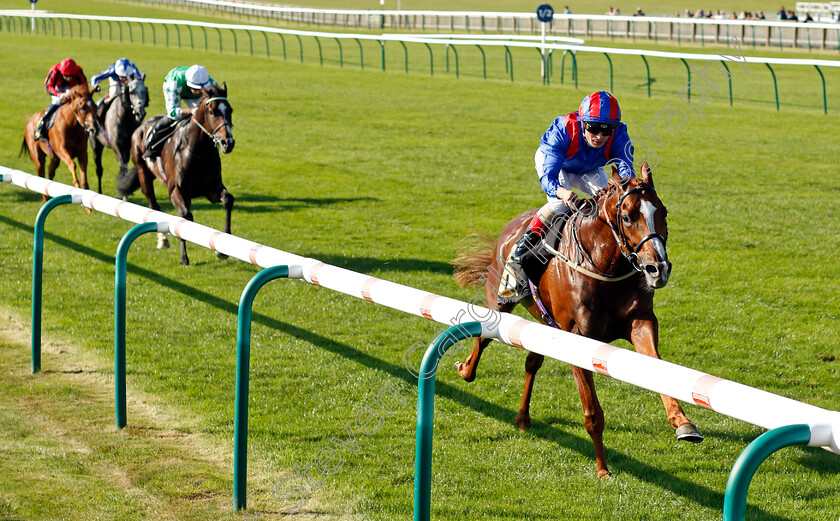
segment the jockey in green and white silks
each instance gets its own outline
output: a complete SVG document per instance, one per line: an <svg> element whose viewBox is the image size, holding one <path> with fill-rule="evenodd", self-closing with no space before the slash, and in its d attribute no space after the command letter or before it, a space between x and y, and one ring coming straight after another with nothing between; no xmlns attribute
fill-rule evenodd
<svg viewBox="0 0 840 521"><path fill-rule="evenodd" d="M154 123L146 138L146 149L142 157L149 159L156 155L158 151L171 132L165 132L183 118L191 114L192 110L198 105L198 101L202 98L202 88L217 84L204 66L196 64L191 66L176 67L169 71L164 79L163 90L166 114ZM186 110L181 107L182 100L186 106Z"/></svg>
<svg viewBox="0 0 840 521"><path fill-rule="evenodd" d="M207 86L216 84L215 80L209 75L205 67L198 65L175 67L164 77L163 92L166 112L170 119L180 119L184 114L181 104L181 100L191 109L195 107L202 95L200 89Z"/></svg>

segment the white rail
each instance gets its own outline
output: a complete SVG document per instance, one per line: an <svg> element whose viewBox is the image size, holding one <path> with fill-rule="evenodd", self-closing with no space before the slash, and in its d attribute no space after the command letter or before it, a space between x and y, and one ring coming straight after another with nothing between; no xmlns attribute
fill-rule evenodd
<svg viewBox="0 0 840 521"><path fill-rule="evenodd" d="M86 190L76 188L5 167L0 166L0 180L47 196L78 195L84 207L134 223L151 222L166 223L170 234L193 243L264 268L288 264L291 277L450 326L475 320L482 322L482 335L596 372L654 392L667 395L767 429L789 425L808 424L812 432L810 444L840 454L840 412L827 410L664 361L546 326L506 313L502 314L467 303L348 270L266 246L177 217Z"/></svg>
<svg viewBox="0 0 840 521"><path fill-rule="evenodd" d="M591 36L682 40L698 42L718 42L730 37L730 30L743 41L749 40L748 44L769 46L775 44L807 48L818 47L824 49L840 46L840 24L792 22L781 20L727 20L686 18L655 16L623 16L555 13L549 28L551 34L564 33L569 36ZM467 31L527 32L536 33L541 29L535 13L463 11L326 9L281 6L229 0L145 0L150 2L227 11L254 16L280 19L294 22L374 28L427 29L439 30L443 27Z"/></svg>

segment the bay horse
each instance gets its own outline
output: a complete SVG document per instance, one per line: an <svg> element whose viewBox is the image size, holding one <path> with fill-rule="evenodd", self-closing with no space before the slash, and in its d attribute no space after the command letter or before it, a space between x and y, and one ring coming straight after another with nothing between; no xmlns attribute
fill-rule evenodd
<svg viewBox="0 0 840 521"><path fill-rule="evenodd" d="M131 164L130 150L132 134L142 122L146 115L146 108L149 103L148 90L144 82L145 75L139 78L134 78L128 83L121 86L119 96L107 104L103 103L97 110L97 117L104 131L97 136L89 138L98 179L98 192L102 194L102 154L105 147L112 148L119 165L117 193L122 197L129 195L133 190L123 186L124 180L130 177L128 171ZM139 186L135 184L134 189Z"/></svg>
<svg viewBox="0 0 840 521"><path fill-rule="evenodd" d="M52 180L60 163L65 163L70 170L74 187L88 189L87 173L88 157L87 149L88 135L94 136L100 132L100 126L96 117L96 108L87 84L80 84L67 91L64 96L61 106L57 109L53 126L44 132L47 139L35 140L34 131L46 109L37 112L29 117L25 126L24 137L21 147L21 155L26 149L35 165L38 176L45 177L45 160L48 155L50 160L47 178ZM79 175L77 179L76 159L78 159Z"/></svg>
<svg viewBox="0 0 840 521"><path fill-rule="evenodd" d="M227 98L226 84L202 87L202 96L192 114L178 122L176 129L162 147L159 158L144 158L146 135L155 122L166 115L155 116L139 126L133 133L131 143L131 157L137 169L141 189L147 199L149 208L156 210L160 209L155 197L153 182L155 177L168 188L170 200L181 218L192 221L191 202L193 198L204 196L213 203L222 202L226 213L224 232L231 233L231 214L234 198L223 185L221 174L221 164L217 144L225 155L233 150L235 143L232 134L232 108ZM181 265L189 265L185 242L180 240ZM168 242L163 234L158 235L158 248L168 248Z"/></svg>
<svg viewBox="0 0 840 521"><path fill-rule="evenodd" d="M517 303L498 303L498 282L510 250L517 239L523 234L537 210L527 211L509 222L494 245L492 239L463 252L454 260L456 281L462 286L476 285L484 281L487 307L509 313L520 302L543 324L552 316L557 328L607 343L619 339L628 340L638 352L658 359L658 322L653 309L653 291L667 284L672 268L666 252L667 230L667 210L655 192L651 170L645 162L641 169L641 178L621 179L613 168L608 184L588 200L589 212L574 212L560 232L559 241L544 272L535 285L550 317L546 317L532 296ZM592 371L572 366L583 408L586 429L594 444L598 477L610 476L603 441L604 415L596 393ZM668 419L680 440L698 442L704 439L674 398L661 395ZM536 374L543 362L544 356L529 351L525 365L526 375L524 391L516 422L522 431L531 424L529 408ZM476 339L476 344L464 363L455 363L459 375L468 382L474 381L480 356L492 339Z"/></svg>

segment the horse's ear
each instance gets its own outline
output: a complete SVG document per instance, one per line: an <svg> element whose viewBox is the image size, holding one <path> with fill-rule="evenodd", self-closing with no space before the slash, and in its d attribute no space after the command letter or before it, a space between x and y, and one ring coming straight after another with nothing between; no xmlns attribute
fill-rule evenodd
<svg viewBox="0 0 840 521"><path fill-rule="evenodd" d="M224 94L225 97L227 94L226 82L223 82L221 86L221 88Z"/></svg>
<svg viewBox="0 0 840 521"><path fill-rule="evenodd" d="M641 166L640 169L641 178L644 184L654 187L654 184L652 176L652 171L646 160Z"/></svg>
<svg viewBox="0 0 840 521"><path fill-rule="evenodd" d="M140 80L143 81L145 80L146 74L144 73L142 73L140 77Z"/></svg>
<svg viewBox="0 0 840 521"><path fill-rule="evenodd" d="M604 172L606 173L609 183L618 185L624 182L619 173L618 166L614 163L609 163L604 166Z"/></svg>

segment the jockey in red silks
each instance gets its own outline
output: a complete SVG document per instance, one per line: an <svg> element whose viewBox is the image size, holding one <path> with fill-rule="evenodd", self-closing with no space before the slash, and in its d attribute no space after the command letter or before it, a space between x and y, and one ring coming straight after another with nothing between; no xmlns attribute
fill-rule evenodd
<svg viewBox="0 0 840 521"><path fill-rule="evenodd" d="M569 209L575 190L591 195L608 184L608 176L604 168L608 163L616 164L619 175L623 178L635 177L633 166L633 149L625 124L621 122L621 111L617 100L607 91L598 91L585 97L577 111L556 118L543 135L535 157L535 166L541 186L546 193L548 202L537 212L525 233L512 248L500 281L499 297L510 298L517 296L516 276L521 270L521 258L539 243L548 227L557 216L562 217Z"/></svg>
<svg viewBox="0 0 840 521"><path fill-rule="evenodd" d="M78 66L74 60L70 58L66 58L51 68L45 80L45 89L51 96L51 103L36 127L35 134L35 140L40 139L43 132L43 126L52 114L62 104L64 95L68 91L77 85L88 83L82 69Z"/></svg>

